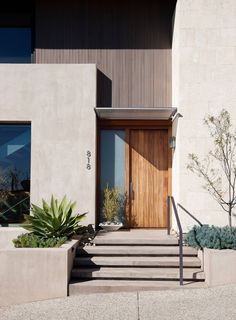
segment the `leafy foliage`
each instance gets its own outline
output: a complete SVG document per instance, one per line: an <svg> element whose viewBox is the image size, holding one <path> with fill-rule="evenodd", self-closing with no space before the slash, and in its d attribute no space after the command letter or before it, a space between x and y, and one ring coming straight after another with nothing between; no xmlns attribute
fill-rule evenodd
<svg viewBox="0 0 236 320"><path fill-rule="evenodd" d="M236 250L236 228L234 227L230 228L229 226L224 227L220 227L204 225L202 226L195 226L186 234L185 239L185 244L192 247L200 249L204 248L219 249L232 249Z"/></svg>
<svg viewBox="0 0 236 320"><path fill-rule="evenodd" d="M115 187L116 188L109 188L109 187L108 183L106 187L104 190L104 195L103 206L102 211L104 220L108 222L114 222L119 219L118 218L119 211L121 207L121 198L119 188Z"/></svg>
<svg viewBox="0 0 236 320"><path fill-rule="evenodd" d="M229 226L232 226L232 211L236 204L236 132L232 132L230 115L227 110L223 109L217 117L209 115L204 119L204 123L208 127L210 135L214 144L214 149L209 151L208 155L202 160L195 154L189 154L190 164L186 167L203 179L205 183L203 186L217 202L223 210L227 212L229 217Z"/></svg>
<svg viewBox="0 0 236 320"><path fill-rule="evenodd" d="M25 215L26 223L22 225L25 229L32 232L36 235L43 238L48 238L69 237L73 235L80 227L79 223L80 223L87 213L79 215L79 214L73 216L72 214L76 204L75 202L68 201L65 195L60 203L52 195L50 203L49 205L45 200L42 200L43 206L41 208L33 204L31 210L34 215Z"/></svg>
<svg viewBox="0 0 236 320"><path fill-rule="evenodd" d="M32 233L26 233L28 234L23 234L14 239L13 242L16 248L42 248L59 247L67 241L67 237L50 238L46 239L38 236Z"/></svg>

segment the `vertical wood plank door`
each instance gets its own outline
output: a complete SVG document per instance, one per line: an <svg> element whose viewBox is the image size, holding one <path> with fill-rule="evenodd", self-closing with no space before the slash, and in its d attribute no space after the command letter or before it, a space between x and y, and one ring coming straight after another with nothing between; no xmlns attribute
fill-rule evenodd
<svg viewBox="0 0 236 320"><path fill-rule="evenodd" d="M161 129L159 130L131 130L130 137L130 179L132 192L130 192L130 219L129 223L131 228L167 228L167 206L168 184L168 130Z"/></svg>

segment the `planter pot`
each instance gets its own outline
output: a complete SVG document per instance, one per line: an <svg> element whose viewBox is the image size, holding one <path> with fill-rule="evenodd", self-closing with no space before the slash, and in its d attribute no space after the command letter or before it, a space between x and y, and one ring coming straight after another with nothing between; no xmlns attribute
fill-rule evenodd
<svg viewBox="0 0 236 320"><path fill-rule="evenodd" d="M205 248L203 251L203 262L205 275L205 279L206 283L210 286L223 285L232 284L236 284L236 250L228 250L230 249L223 250L209 249Z"/></svg>
<svg viewBox="0 0 236 320"><path fill-rule="evenodd" d="M100 223L99 226L100 227L105 231L107 232L118 231L122 226L123 228L123 224L121 223L116 224L110 223L111 224L107 223Z"/></svg>

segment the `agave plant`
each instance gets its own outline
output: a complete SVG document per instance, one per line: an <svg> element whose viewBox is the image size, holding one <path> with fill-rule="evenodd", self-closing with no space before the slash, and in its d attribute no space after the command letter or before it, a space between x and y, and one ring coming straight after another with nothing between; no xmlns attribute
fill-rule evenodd
<svg viewBox="0 0 236 320"><path fill-rule="evenodd" d="M42 203L43 204L42 208L36 205L32 204L31 209L32 215L25 215L26 222L23 225L25 229L32 232L40 237L44 238L65 237L69 237L75 233L80 227L80 221L84 218L87 213L79 214L71 216L76 205L76 202L72 202L67 200L65 195L60 203L52 194L50 204L48 204L43 198Z"/></svg>

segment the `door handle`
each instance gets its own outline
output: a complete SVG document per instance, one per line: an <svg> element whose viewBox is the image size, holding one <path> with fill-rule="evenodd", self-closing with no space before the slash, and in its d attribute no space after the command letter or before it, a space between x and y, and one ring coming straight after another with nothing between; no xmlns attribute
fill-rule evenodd
<svg viewBox="0 0 236 320"><path fill-rule="evenodd" d="M133 200L134 200L134 196L133 185L132 180L130 183L130 199Z"/></svg>

